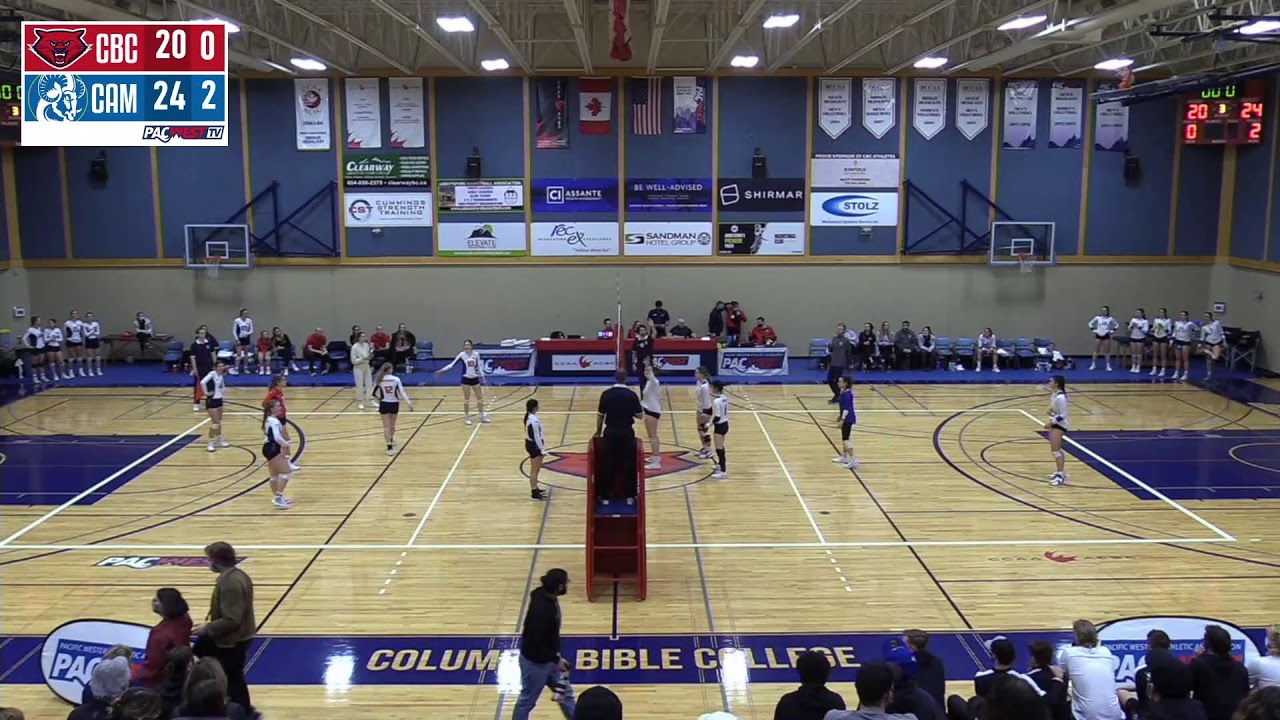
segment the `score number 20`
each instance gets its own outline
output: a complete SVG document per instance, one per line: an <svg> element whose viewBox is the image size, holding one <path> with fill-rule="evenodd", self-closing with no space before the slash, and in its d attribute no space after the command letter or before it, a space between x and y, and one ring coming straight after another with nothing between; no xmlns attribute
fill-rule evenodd
<svg viewBox="0 0 1280 720"><path fill-rule="evenodd" d="M1248 141L1259 142L1262 138L1262 119L1264 110L1262 102L1245 102L1240 105L1238 119L1246 122L1246 133ZM1193 103L1188 106L1185 117L1188 122L1184 127L1184 136L1187 141L1196 141L1200 139L1201 133L1201 127L1198 123L1209 120L1211 107L1209 103ZM1225 105L1221 110L1224 115L1226 110Z"/></svg>

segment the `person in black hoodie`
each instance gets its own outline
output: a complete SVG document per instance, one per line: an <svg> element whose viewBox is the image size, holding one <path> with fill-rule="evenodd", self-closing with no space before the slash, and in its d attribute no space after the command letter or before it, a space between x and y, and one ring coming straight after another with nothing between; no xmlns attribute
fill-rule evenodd
<svg viewBox="0 0 1280 720"><path fill-rule="evenodd" d="M1158 664L1150 668L1150 702L1138 717L1142 720L1207 720L1206 712L1201 702L1190 697L1193 684L1193 674L1190 668L1180 662Z"/></svg>
<svg viewBox="0 0 1280 720"><path fill-rule="evenodd" d="M1069 720L1072 716L1063 668L1054 665L1055 646L1047 640L1037 639L1030 644L1029 649L1032 659L1030 670L1027 674L1043 693L1043 697L1049 708L1052 720Z"/></svg>
<svg viewBox="0 0 1280 720"><path fill-rule="evenodd" d="M929 636L926 631L914 629L904 631L903 642L914 653L918 667L915 677L916 684L931 695L938 703L940 707L945 707L946 671L942 660L927 650Z"/></svg>
<svg viewBox="0 0 1280 720"><path fill-rule="evenodd" d="M781 697L777 704L774 715L774 720L822 720L829 710L846 710L846 705L841 696L827 688L826 683L831 673L831 665L826 656L819 652L810 651L802 654L797 658L795 665L800 677L801 685L798 689Z"/></svg>
<svg viewBox="0 0 1280 720"><path fill-rule="evenodd" d="M715 338L722 336L725 330L726 316L727 309L724 301L716 301L714 306L709 315L708 322L708 335Z"/></svg>
<svg viewBox="0 0 1280 720"><path fill-rule="evenodd" d="M576 705L572 686L569 681L570 662L560 655L561 610L558 599L567 593L569 578L566 570L554 568L540 578L540 586L531 592L522 630L519 664L521 675L521 690L514 709L513 720L527 720L545 687L552 689L554 698L566 720L572 720Z"/></svg>
<svg viewBox="0 0 1280 720"><path fill-rule="evenodd" d="M1197 657L1190 664L1193 680L1194 697L1204 705L1208 720L1231 720L1237 706L1250 692L1247 668L1232 656L1232 640L1227 631L1219 625L1206 625L1203 646L1199 649Z"/></svg>

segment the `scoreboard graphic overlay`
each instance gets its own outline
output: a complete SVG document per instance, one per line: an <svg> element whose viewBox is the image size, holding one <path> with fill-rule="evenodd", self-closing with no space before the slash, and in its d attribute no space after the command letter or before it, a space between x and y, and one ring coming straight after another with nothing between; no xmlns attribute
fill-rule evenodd
<svg viewBox="0 0 1280 720"><path fill-rule="evenodd" d="M228 57L226 25L219 22L151 22L129 23L61 22L23 22L21 143L28 146L223 146L227 146L227 84Z"/></svg>

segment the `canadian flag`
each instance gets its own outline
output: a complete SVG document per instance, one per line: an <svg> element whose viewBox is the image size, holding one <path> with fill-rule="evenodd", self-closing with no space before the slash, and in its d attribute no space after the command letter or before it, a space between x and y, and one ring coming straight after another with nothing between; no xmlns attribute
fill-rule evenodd
<svg viewBox="0 0 1280 720"><path fill-rule="evenodd" d="M582 78L579 83L580 131L582 135L605 135L611 132L612 81L607 78Z"/></svg>

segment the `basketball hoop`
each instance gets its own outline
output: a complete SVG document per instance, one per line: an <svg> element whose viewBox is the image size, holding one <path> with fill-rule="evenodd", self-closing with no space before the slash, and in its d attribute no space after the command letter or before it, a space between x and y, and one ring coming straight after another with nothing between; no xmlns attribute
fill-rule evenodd
<svg viewBox="0 0 1280 720"><path fill-rule="evenodd" d="M204 269L206 277L210 279L216 279L219 274L220 265L223 259L221 256L207 256L205 259Z"/></svg>
<svg viewBox="0 0 1280 720"><path fill-rule="evenodd" d="M1029 253L1018 253L1017 256L1020 272L1024 274L1032 274L1034 271L1034 266L1032 262L1032 255Z"/></svg>

